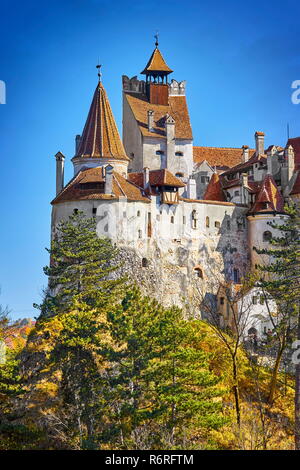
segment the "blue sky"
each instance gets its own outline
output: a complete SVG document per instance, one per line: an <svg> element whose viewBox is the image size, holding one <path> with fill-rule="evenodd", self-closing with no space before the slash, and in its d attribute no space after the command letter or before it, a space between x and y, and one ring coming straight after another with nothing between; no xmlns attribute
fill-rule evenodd
<svg viewBox="0 0 300 470"><path fill-rule="evenodd" d="M187 81L187 94L195 145L240 147L244 144L253 146L253 134L257 130L266 132L266 145L273 144L284 145L286 141L286 126L289 121L291 138L300 135L299 117L300 107L291 103L291 83L300 78L299 2L288 0L284 2L261 1L241 2L173 0L155 1L63 0L18 2L1 0L0 80L5 81L7 88L7 104L0 106L0 150L2 181L0 248L0 303L9 306L15 318L37 315L31 304L41 300L42 287L47 283L41 268L49 262L45 247L49 245L51 200L55 190L55 153L60 149L66 156L66 180L72 176L71 158L74 154L74 136L82 131L97 79L95 66L99 59L103 66L103 79L118 126L121 132L121 75L137 75L147 62L154 47L154 35L157 29L160 34L160 48L168 64L174 71L171 77Z"/></svg>

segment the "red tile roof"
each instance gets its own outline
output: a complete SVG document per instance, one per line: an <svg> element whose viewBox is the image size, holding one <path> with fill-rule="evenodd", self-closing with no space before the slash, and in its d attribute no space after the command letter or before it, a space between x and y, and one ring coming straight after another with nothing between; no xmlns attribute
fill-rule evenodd
<svg viewBox="0 0 300 470"><path fill-rule="evenodd" d="M149 182L151 186L165 186L184 187L185 185L181 180L173 175L169 170L165 169L159 170L153 170L149 171ZM128 180L133 183L142 188L143 186L143 172L136 173L128 173Z"/></svg>
<svg viewBox="0 0 300 470"><path fill-rule="evenodd" d="M150 104L146 95L129 92L125 92L125 97L132 111L141 132L143 136L159 138L166 138L165 122L165 118L167 114L171 115L175 121L175 138L191 140L192 138L192 132L186 100L186 96L169 96L169 105ZM148 111L154 110L154 124L152 132L148 131Z"/></svg>
<svg viewBox="0 0 300 470"><path fill-rule="evenodd" d="M213 173L213 174L206 189L203 199L206 200L216 201L220 201L225 202L226 198L223 191L220 179L220 177L217 173Z"/></svg>
<svg viewBox="0 0 300 470"><path fill-rule="evenodd" d="M195 163L201 162L205 160L212 166L223 166L232 167L242 162L243 150L240 148L227 148L211 147L207 147L193 146L193 157ZM256 151L253 149L249 149L249 155Z"/></svg>
<svg viewBox="0 0 300 470"><path fill-rule="evenodd" d="M80 142L76 156L79 157L112 158L116 159L129 160L125 152L113 115L107 95L102 83L98 83L96 88L91 105L86 123L81 137Z"/></svg>
<svg viewBox="0 0 300 470"><path fill-rule="evenodd" d="M144 69L141 73L141 74L145 74L153 72L164 72L167 74L174 72L168 66L165 61L161 53L157 47L156 47L153 52L145 68Z"/></svg>
<svg viewBox="0 0 300 470"><path fill-rule="evenodd" d="M284 208L284 200L277 186L273 177L269 174L267 174L262 182L259 190L254 204L249 212L251 213L266 212L272 211L277 212L283 212Z"/></svg>
<svg viewBox="0 0 300 470"><path fill-rule="evenodd" d="M254 164L260 162L265 164L267 161L267 157L263 155L258 155L254 152L247 162L238 164L227 170L223 173L225 175L237 172L240 172L250 167Z"/></svg>
<svg viewBox="0 0 300 470"><path fill-rule="evenodd" d="M98 168L83 169L74 177L56 197L51 204L55 204L67 201L85 200L92 199L107 199L111 200L126 196L128 200L135 201L150 202L149 198L143 195L143 191L134 184L115 171L113 173L113 195L105 194L99 189L81 189L79 184L90 182L96 182L100 183L105 182L103 167L96 167Z"/></svg>

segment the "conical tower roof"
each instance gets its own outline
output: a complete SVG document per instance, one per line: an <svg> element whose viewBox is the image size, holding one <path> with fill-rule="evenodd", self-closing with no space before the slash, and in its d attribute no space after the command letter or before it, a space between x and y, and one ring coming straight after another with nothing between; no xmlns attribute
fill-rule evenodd
<svg viewBox="0 0 300 470"><path fill-rule="evenodd" d="M129 160L125 152L109 102L106 92L101 82L98 82L90 108L89 112L75 157L92 158L112 158L116 159Z"/></svg>
<svg viewBox="0 0 300 470"><path fill-rule="evenodd" d="M156 47L153 52L145 68L144 69L141 73L142 74L161 73L166 75L174 71L168 67L159 49Z"/></svg>

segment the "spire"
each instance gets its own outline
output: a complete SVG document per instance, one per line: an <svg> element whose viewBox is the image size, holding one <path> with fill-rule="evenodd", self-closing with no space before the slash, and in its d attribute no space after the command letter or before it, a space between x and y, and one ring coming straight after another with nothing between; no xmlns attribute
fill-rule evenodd
<svg viewBox="0 0 300 470"><path fill-rule="evenodd" d="M156 46L146 66L142 72L140 73L146 75L161 76L165 76L173 72L168 66L165 61L159 49L158 48L158 35L154 36L157 38L155 44Z"/></svg>
<svg viewBox="0 0 300 470"><path fill-rule="evenodd" d="M97 66L99 71L98 75L99 79L92 101L87 119L75 157L96 158L110 158L128 160L116 125L106 92L100 80L101 78L100 66Z"/></svg>

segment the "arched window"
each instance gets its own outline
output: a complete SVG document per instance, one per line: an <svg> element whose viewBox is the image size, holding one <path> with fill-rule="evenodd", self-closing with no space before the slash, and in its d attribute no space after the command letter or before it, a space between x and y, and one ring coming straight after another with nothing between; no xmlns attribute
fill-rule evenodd
<svg viewBox="0 0 300 470"><path fill-rule="evenodd" d="M149 262L147 258L142 258L142 267L148 267L149 266Z"/></svg>
<svg viewBox="0 0 300 470"><path fill-rule="evenodd" d="M210 225L210 220L208 216L206 218L206 227L208 228Z"/></svg>
<svg viewBox="0 0 300 470"><path fill-rule="evenodd" d="M272 233L270 231L267 231L263 232L263 241L265 242L269 242L272 238Z"/></svg>
<svg viewBox="0 0 300 470"><path fill-rule="evenodd" d="M171 216L171 223L174 224L174 216Z"/></svg>
<svg viewBox="0 0 300 470"><path fill-rule="evenodd" d="M196 273L198 278L203 279L203 273L202 269L198 266L197 265L194 269L195 273Z"/></svg>
<svg viewBox="0 0 300 470"><path fill-rule="evenodd" d="M197 228L197 214L196 210L193 210L192 213L192 228L195 229Z"/></svg>
<svg viewBox="0 0 300 470"><path fill-rule="evenodd" d="M234 283L238 284L239 282L240 284L240 277L239 270L236 268L234 268L233 273L233 279Z"/></svg>

